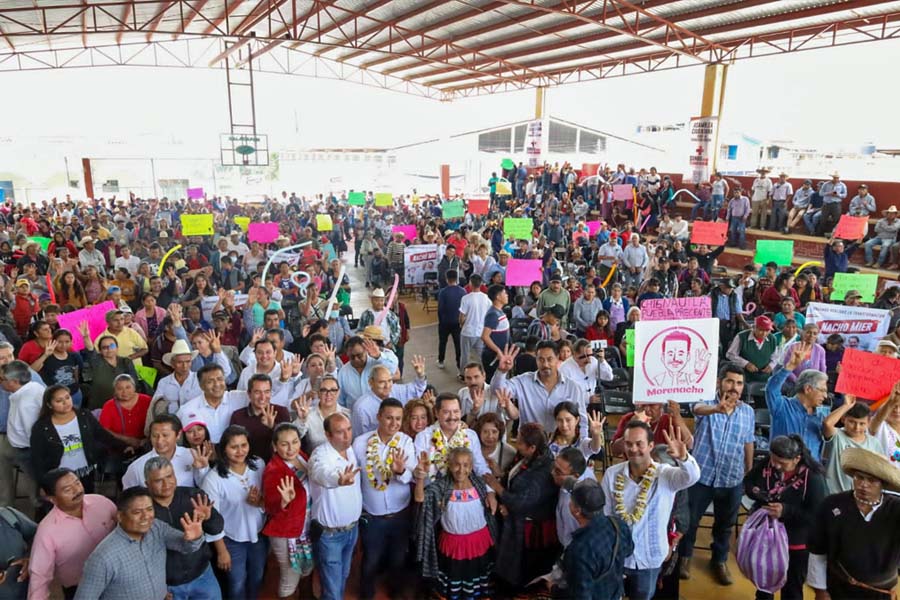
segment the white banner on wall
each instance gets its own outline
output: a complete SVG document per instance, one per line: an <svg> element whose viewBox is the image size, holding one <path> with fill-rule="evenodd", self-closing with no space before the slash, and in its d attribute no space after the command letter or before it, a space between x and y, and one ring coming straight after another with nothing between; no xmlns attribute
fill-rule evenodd
<svg viewBox="0 0 900 600"><path fill-rule="evenodd" d="M437 273L437 266L439 261L438 254L438 246L435 244L427 244L423 245L411 245L407 247L404 252L404 260L405 274L404 281L406 285L422 285L425 281L425 273L430 272Z"/></svg>
<svg viewBox="0 0 900 600"><path fill-rule="evenodd" d="M710 181L710 169L713 161L712 153L716 151L715 144L718 117L693 117L690 122L690 130L691 154L689 158L690 166L691 181L695 184Z"/></svg>
<svg viewBox="0 0 900 600"><path fill-rule="evenodd" d="M635 324L635 361L633 402L638 403L664 403L670 400L681 402L695 402L716 398L716 370L719 340L719 320L715 318L705 318L680 321L641 321Z"/></svg>
<svg viewBox="0 0 900 600"><path fill-rule="evenodd" d="M528 123L527 136L526 152L528 159L528 168L536 168L541 166L542 125L542 121L536 120Z"/></svg>
<svg viewBox="0 0 900 600"><path fill-rule="evenodd" d="M810 303L807 308L806 323L813 323L819 326L820 332L817 342L824 344L828 336L834 333L840 334L844 340L844 347L868 351L873 351L877 345L878 341L889 333L890 319L890 314L887 310L820 303Z"/></svg>

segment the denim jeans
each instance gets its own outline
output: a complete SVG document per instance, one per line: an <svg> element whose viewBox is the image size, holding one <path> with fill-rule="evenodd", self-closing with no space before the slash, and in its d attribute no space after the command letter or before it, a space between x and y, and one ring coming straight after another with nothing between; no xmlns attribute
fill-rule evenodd
<svg viewBox="0 0 900 600"><path fill-rule="evenodd" d="M696 220L698 213L702 213L706 218L708 214L707 208L708 204L705 202L698 202L691 208L691 221Z"/></svg>
<svg viewBox="0 0 900 600"><path fill-rule="evenodd" d="M227 572L228 590L228 598L240 598L250 600L256 600L263 578L268 547L266 540L261 534L256 542L237 542L225 536L224 541L232 562L231 570Z"/></svg>
<svg viewBox="0 0 900 600"><path fill-rule="evenodd" d="M878 265L883 266L889 254L893 240L883 240L877 237L869 240L864 244L866 263L870 263L873 262L873 251L875 246L879 245L881 246L878 259Z"/></svg>
<svg viewBox="0 0 900 600"><path fill-rule="evenodd" d="M183 584L175 586L168 586L169 591L172 596L172 600L222 600L222 596L219 584L215 577L211 566L208 566L206 570L199 576L193 580Z"/></svg>
<svg viewBox="0 0 900 600"><path fill-rule="evenodd" d="M625 595L631 600L651 600L656 592L657 582L660 571L660 567L647 569L624 569L625 579Z"/></svg>
<svg viewBox="0 0 900 600"><path fill-rule="evenodd" d="M714 221L718 216L718 214L724 203L725 199L725 195L715 195L715 194L711 196L711 200L709 204L708 215L709 218Z"/></svg>
<svg viewBox="0 0 900 600"><path fill-rule="evenodd" d="M402 572L409 543L410 523L409 510L401 513L390 518L366 515L360 520L360 536L362 540L363 554L361 573L360 597L364 600L374 598L376 582L382 566L393 576L389 581L389 585L395 592L406 578ZM394 597L399 594L391 593L390 597Z"/></svg>
<svg viewBox="0 0 900 600"><path fill-rule="evenodd" d="M346 583L351 567L353 553L359 533L359 526L354 526L351 530L338 532L323 532L314 539L314 559L319 573L322 590L321 600L343 600Z"/></svg>
<svg viewBox="0 0 900 600"><path fill-rule="evenodd" d="M817 210L809 209L803 216L803 221L808 234L815 235L822 217L821 210Z"/></svg>
<svg viewBox="0 0 900 600"><path fill-rule="evenodd" d="M743 491L742 483L730 488L715 488L698 483L688 489L690 502L691 521L688 529L680 544L680 555L684 557L692 556L696 540L697 528L710 503L713 502L714 516L714 522L712 532L712 562L717 563L727 562L732 528L737 518Z"/></svg>
<svg viewBox="0 0 900 600"><path fill-rule="evenodd" d="M773 231L781 231L785 228L787 220L787 215L786 202L782 201L774 201L772 205L772 211L770 215L768 230Z"/></svg>
<svg viewBox="0 0 900 600"><path fill-rule="evenodd" d="M731 217L729 228L729 236L733 245L743 248L746 246L746 223L743 217Z"/></svg>

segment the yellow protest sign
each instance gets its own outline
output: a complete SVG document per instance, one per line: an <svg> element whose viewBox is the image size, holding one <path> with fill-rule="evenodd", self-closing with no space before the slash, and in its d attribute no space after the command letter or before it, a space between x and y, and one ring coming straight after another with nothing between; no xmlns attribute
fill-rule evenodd
<svg viewBox="0 0 900 600"><path fill-rule="evenodd" d="M251 219L248 217L243 217L236 216L234 219L235 224L239 225L244 232L248 232Z"/></svg>
<svg viewBox="0 0 900 600"><path fill-rule="evenodd" d="M333 224L331 216L327 214L316 214L317 227L317 231L322 232L329 231L333 231Z"/></svg>
<svg viewBox="0 0 900 600"><path fill-rule="evenodd" d="M495 187L497 197L498 196L511 196L512 192L511 183L507 180L501 179L496 182Z"/></svg>
<svg viewBox="0 0 900 600"><path fill-rule="evenodd" d="M213 218L213 214L192 214L190 215L181 215L182 234L185 236L198 236L213 235L214 231Z"/></svg>
<svg viewBox="0 0 900 600"><path fill-rule="evenodd" d="M375 193L375 207L393 207L393 198L391 193L387 192Z"/></svg>

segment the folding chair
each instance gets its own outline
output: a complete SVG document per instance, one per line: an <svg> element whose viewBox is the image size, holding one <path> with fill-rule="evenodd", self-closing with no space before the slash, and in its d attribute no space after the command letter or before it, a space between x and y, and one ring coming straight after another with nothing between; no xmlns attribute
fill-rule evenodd
<svg viewBox="0 0 900 600"><path fill-rule="evenodd" d="M623 415L634 411L634 406L632 400L632 392L628 390L608 390L604 389L601 395L602 410L604 415Z"/></svg>
<svg viewBox="0 0 900 600"><path fill-rule="evenodd" d="M603 388L609 390L628 390L631 386L630 377L628 371L622 368L612 368L613 379L610 381L601 381L600 383Z"/></svg>
<svg viewBox="0 0 900 600"><path fill-rule="evenodd" d="M766 382L750 382L747 386L746 398L748 403L755 408L757 407L764 408L767 406L765 396Z"/></svg>

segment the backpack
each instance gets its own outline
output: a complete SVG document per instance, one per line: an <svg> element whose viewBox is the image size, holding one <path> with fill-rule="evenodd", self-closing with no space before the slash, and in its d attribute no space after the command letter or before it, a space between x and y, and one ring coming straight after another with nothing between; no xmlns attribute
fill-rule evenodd
<svg viewBox="0 0 900 600"><path fill-rule="evenodd" d="M737 562L740 570L759 590L773 594L785 585L789 561L788 536L783 523L769 515L766 511L759 509L749 516L740 531L737 547Z"/></svg>

